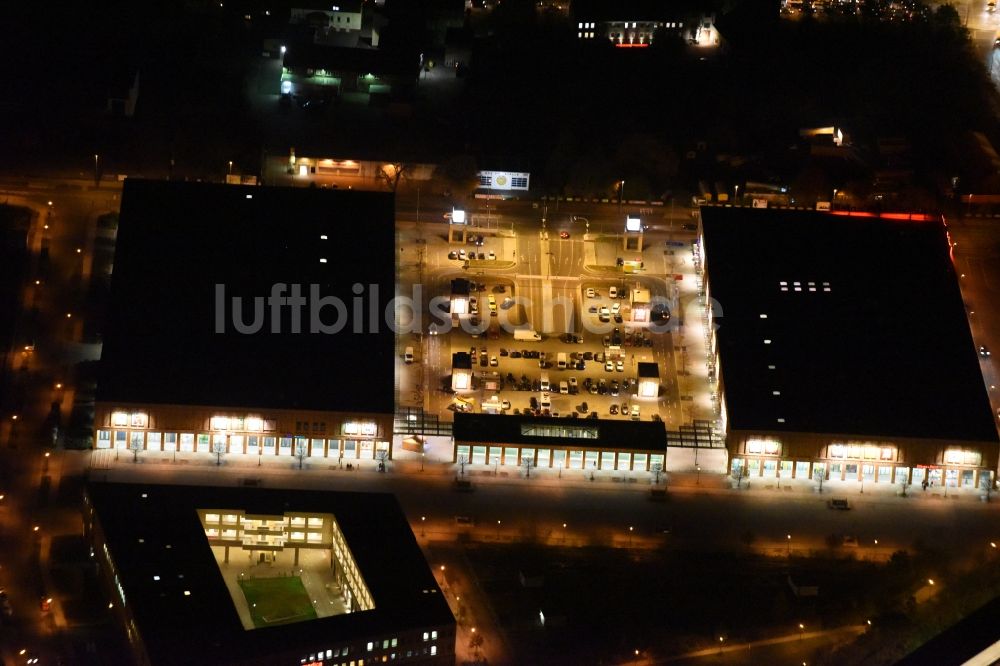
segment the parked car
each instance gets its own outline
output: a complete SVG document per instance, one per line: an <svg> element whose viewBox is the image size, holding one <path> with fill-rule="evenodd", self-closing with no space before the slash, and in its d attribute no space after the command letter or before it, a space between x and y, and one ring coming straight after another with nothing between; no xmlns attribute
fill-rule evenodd
<svg viewBox="0 0 1000 666"><path fill-rule="evenodd" d="M608 360L605 364L605 370L606 372L610 372L614 371L614 362L610 360Z"/></svg>
<svg viewBox="0 0 1000 666"><path fill-rule="evenodd" d="M595 289L589 286L586 290L586 297L589 298L596 298L597 294Z"/></svg>
<svg viewBox="0 0 1000 666"><path fill-rule="evenodd" d="M609 289L609 297L613 299L618 297L618 288L615 286L611 286Z"/></svg>
<svg viewBox="0 0 1000 666"><path fill-rule="evenodd" d="M985 345L981 345L979 348L979 353L981 357L987 358L991 355L989 350Z"/></svg>
<svg viewBox="0 0 1000 666"><path fill-rule="evenodd" d="M622 360L618 360L616 363L616 369L619 373L624 371L624 364Z"/></svg>
<svg viewBox="0 0 1000 666"><path fill-rule="evenodd" d="M850 510L851 507L847 499L830 499L827 504L829 509L840 510Z"/></svg>
<svg viewBox="0 0 1000 666"><path fill-rule="evenodd" d="M617 404L612 404L609 409L610 415L614 416L618 414L618 408Z"/></svg>

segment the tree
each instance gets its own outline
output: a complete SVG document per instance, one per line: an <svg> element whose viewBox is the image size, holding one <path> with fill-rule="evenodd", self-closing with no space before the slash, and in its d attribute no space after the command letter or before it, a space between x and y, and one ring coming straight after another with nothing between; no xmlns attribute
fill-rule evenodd
<svg viewBox="0 0 1000 666"><path fill-rule="evenodd" d="M143 447L141 439L135 438L129 444L129 448L133 453L133 462L137 463L138 454L142 449Z"/></svg>
<svg viewBox="0 0 1000 666"><path fill-rule="evenodd" d="M226 452L226 447L225 442L217 441L213 443L213 452L217 457L217 466L221 465L221 458Z"/></svg>
<svg viewBox="0 0 1000 666"><path fill-rule="evenodd" d="M823 488L823 484L825 476L825 470L816 469L814 472L814 479L819 483L818 492L822 493Z"/></svg>
<svg viewBox="0 0 1000 666"><path fill-rule="evenodd" d="M295 455L299 462L299 469L303 468L304 459L307 457L308 453L307 444L304 442L300 442L296 444Z"/></svg>
<svg viewBox="0 0 1000 666"><path fill-rule="evenodd" d="M990 499L991 493L993 489L993 482L989 474L982 474L980 482L980 488L984 491L985 501L989 503Z"/></svg>
<svg viewBox="0 0 1000 666"><path fill-rule="evenodd" d="M663 464L658 462L652 465L652 470L654 473L654 485L658 484L660 475L663 469Z"/></svg>
<svg viewBox="0 0 1000 666"><path fill-rule="evenodd" d="M375 458L378 462L378 467L380 472L386 471L386 463L389 459L389 454L388 450L384 449L380 449L376 451Z"/></svg>
<svg viewBox="0 0 1000 666"><path fill-rule="evenodd" d="M464 455L460 455L457 461L460 466L460 475L464 477L464 467L468 462L468 458Z"/></svg>
<svg viewBox="0 0 1000 666"><path fill-rule="evenodd" d="M533 465L533 460L530 458L523 458L520 465L524 468L525 472L526 478L530 478L530 470Z"/></svg>
<svg viewBox="0 0 1000 666"><path fill-rule="evenodd" d="M390 191L396 192L400 181L404 176L408 174L412 167L409 163L396 162L394 163L387 163L381 166L378 170L378 176L387 186Z"/></svg>
<svg viewBox="0 0 1000 666"><path fill-rule="evenodd" d="M480 633L474 633L470 636L469 643L469 648L473 650L478 658L481 647L483 646L484 640Z"/></svg>

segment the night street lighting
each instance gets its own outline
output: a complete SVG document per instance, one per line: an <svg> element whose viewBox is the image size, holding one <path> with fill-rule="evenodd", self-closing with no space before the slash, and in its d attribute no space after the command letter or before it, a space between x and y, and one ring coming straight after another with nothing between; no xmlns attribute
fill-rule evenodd
<svg viewBox="0 0 1000 666"><path fill-rule="evenodd" d="M232 170L233 162L234 161L230 160L228 162L228 175L230 175L232 174Z"/></svg>
<svg viewBox="0 0 1000 666"><path fill-rule="evenodd" d="M790 558L790 545L791 535L787 533L786 538L786 542L787 546L786 553Z"/></svg>

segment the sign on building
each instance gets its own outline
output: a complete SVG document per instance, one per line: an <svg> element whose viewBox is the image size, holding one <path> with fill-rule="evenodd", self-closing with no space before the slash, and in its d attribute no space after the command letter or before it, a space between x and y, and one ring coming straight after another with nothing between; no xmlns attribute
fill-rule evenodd
<svg viewBox="0 0 1000 666"><path fill-rule="evenodd" d="M479 171L479 183L481 188L508 191L514 190L525 191L529 190L529 185L530 173L518 172L494 171Z"/></svg>

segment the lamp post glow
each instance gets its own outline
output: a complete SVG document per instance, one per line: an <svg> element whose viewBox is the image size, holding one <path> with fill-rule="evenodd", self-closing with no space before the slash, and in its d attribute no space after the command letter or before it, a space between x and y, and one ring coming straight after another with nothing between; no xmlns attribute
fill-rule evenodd
<svg viewBox="0 0 1000 666"><path fill-rule="evenodd" d="M787 556L790 557L790 547L791 535L789 534L787 535L786 536L786 545L787 543L786 552Z"/></svg>
<svg viewBox="0 0 1000 666"><path fill-rule="evenodd" d="M227 174L230 175L232 174L233 161L229 159L228 164L228 170Z"/></svg>

